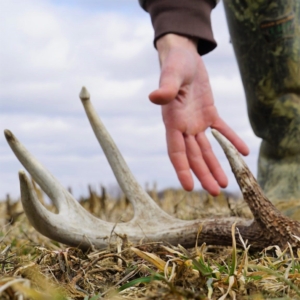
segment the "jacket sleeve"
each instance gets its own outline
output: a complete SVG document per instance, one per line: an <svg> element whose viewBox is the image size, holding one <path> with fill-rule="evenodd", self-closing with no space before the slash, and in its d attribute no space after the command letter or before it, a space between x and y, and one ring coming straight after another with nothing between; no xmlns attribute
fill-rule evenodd
<svg viewBox="0 0 300 300"><path fill-rule="evenodd" d="M141 6L150 14L155 33L154 44L155 45L157 40L162 36L168 33L173 33L181 35L193 37L198 39L198 51L201 56L213 50L217 45L214 39L211 24L210 15L212 10L218 1L214 0L139 0Z"/></svg>

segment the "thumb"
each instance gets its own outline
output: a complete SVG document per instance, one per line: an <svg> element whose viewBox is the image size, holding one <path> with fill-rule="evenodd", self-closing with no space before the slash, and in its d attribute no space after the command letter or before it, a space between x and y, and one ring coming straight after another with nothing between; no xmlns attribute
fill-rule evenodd
<svg viewBox="0 0 300 300"><path fill-rule="evenodd" d="M149 98L152 103L160 105L164 105L167 104L173 100L174 100L178 93L183 81L181 77L173 68L162 68L161 73L160 79L159 88L155 90L151 93L149 94Z"/></svg>

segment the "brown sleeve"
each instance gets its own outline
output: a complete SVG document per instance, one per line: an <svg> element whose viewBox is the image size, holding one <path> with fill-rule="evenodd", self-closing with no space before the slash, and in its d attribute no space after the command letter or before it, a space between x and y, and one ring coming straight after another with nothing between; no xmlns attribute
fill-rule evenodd
<svg viewBox="0 0 300 300"><path fill-rule="evenodd" d="M167 33L171 33L198 38L198 51L201 56L213 50L217 45L214 39L211 26L210 14L215 5L215 1L211 0L146 0L143 4L143 8L150 13L152 23L155 31L154 46L159 38Z"/></svg>

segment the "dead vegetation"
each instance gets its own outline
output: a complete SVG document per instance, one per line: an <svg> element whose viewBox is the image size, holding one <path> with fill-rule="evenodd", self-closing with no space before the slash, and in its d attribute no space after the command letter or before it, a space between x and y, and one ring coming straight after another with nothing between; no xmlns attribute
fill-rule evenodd
<svg viewBox="0 0 300 300"><path fill-rule="evenodd" d="M238 232L238 228L232 227L232 247L208 246L204 244L188 249L179 245L175 246L161 243L147 243L142 240L137 244L132 245L130 241L122 239L104 249L96 250L92 248L85 252L76 248L72 248L48 239L37 232L28 222L19 203L12 204L8 197L0 206L1 213L0 242L0 299L82 299L86 300L107 299L300 299L300 251L293 252L291 248L281 249L275 244L260 252L251 252L251 245L239 237L244 245L243 249L237 249L235 232ZM229 195L222 194L215 198L201 192L188 193L184 191L168 190L158 193L154 190L149 191L154 200L169 214L181 219L190 219L214 216L225 217L233 216L252 217L246 203ZM90 187L90 197L80 200L81 204L94 215L108 221L116 222L129 220L133 215L132 208L126 198L111 199L104 189L99 194ZM35 187L40 201L44 202L43 196L39 189ZM47 206L53 211L53 207Z"/></svg>
<svg viewBox="0 0 300 300"><path fill-rule="evenodd" d="M82 299L86 300L109 299L300 299L299 281L300 235L300 222L292 220L280 213L265 196L251 172L231 143L215 129L211 131L222 147L234 173L246 203L232 199L228 194L213 198L202 193L189 193L170 190L158 195L155 190L145 192L134 177L118 149L92 106L88 91L83 87L80 97L90 123L125 196L115 201L103 189L100 196L89 187L90 197L80 200L81 205L18 140L11 131L5 130L5 138L18 159L51 200L54 206L45 205L42 193L23 171L19 172L21 199L25 215L17 204L11 204L9 199L3 204L0 246L0 262L2 277L0 281L1 299ZM34 228L28 224L25 214ZM49 238L41 236L38 231Z"/></svg>

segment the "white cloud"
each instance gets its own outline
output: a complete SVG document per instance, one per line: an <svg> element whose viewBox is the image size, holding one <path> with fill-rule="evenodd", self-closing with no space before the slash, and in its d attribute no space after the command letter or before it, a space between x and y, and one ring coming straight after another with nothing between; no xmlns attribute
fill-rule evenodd
<svg viewBox="0 0 300 300"><path fill-rule="evenodd" d="M0 50L0 129L10 128L22 142L65 186L72 186L76 196L85 192L89 183L94 185L115 183L115 180L103 154L96 141L85 115L78 96L81 86L85 84L91 93L93 103L138 180L141 184L156 181L159 188L180 186L167 156L164 129L161 119L160 108L150 103L147 95L157 86L159 74L157 55L152 43L153 33L149 17L138 5L138 0L94 1L14 0L10 1L0 0L2 12L0 44L4 45ZM252 154L248 160L255 171L258 142L250 128L246 113L245 99L224 19L224 14L220 5L213 13L214 28L219 47L211 54L205 57L217 106L220 114L250 146ZM17 172L21 167L3 137L0 140L0 200L9 192L14 198L19 195ZM219 147L212 141L217 154L230 177L230 189L237 189L229 167Z"/></svg>

